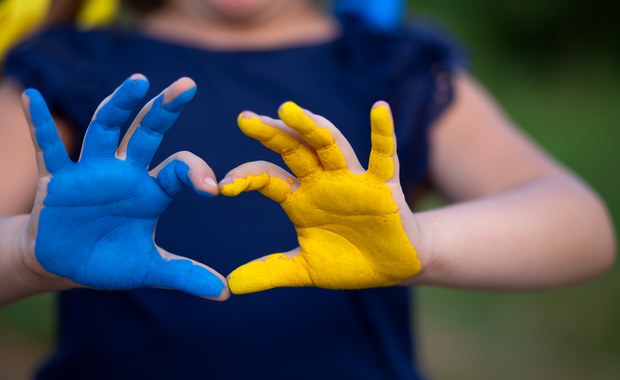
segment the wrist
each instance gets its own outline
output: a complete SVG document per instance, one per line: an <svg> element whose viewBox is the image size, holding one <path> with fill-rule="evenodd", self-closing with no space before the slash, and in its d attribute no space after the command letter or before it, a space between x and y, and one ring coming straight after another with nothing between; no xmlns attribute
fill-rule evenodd
<svg viewBox="0 0 620 380"><path fill-rule="evenodd" d="M7 234L12 241L7 244L8 249L5 250L6 261L13 283L10 287L23 296L27 296L45 292L69 289L75 286L71 281L60 277L46 271L36 259L35 250L36 226L31 225L31 215L18 215L20 216L11 217L6 226L11 231Z"/></svg>
<svg viewBox="0 0 620 380"><path fill-rule="evenodd" d="M406 225L405 230L417 254L422 269L414 276L403 281L403 285L431 285L435 276L436 263L437 263L432 231L432 219L427 213L411 214Z"/></svg>

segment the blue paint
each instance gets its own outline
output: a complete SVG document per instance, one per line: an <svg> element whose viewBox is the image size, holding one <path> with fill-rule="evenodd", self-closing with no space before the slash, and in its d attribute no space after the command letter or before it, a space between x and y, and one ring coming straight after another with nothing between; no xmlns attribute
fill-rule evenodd
<svg viewBox="0 0 620 380"><path fill-rule="evenodd" d="M214 194L197 189L191 181L189 174L189 167L185 162L178 160L174 160L166 165L159 173L157 177L157 180L162 189L171 197L175 197L177 195L183 190L184 186L190 187L199 195L210 197L214 197Z"/></svg>
<svg viewBox="0 0 620 380"><path fill-rule="evenodd" d="M121 160L114 156L121 126L125 123L148 89L148 83L143 80L129 80L119 87L110 100L100 108L88 130L81 159L76 163L69 159L42 96L35 90L30 89L25 92L30 99L30 112L38 143L43 152L45 164L51 176L40 217L35 244L35 257L47 271L89 287L108 290L119 290L146 287L158 287L178 289L198 296L219 297L226 285L212 272L186 259L167 260L161 256L152 238L158 218L175 196L185 187L190 185L188 165L178 160L172 161L161 170L157 178L150 177L146 169L163 135L172 125L185 105L193 98L195 88L188 90L173 101L162 106L163 94L158 97L129 142L127 160Z"/></svg>
<svg viewBox="0 0 620 380"><path fill-rule="evenodd" d="M184 106L192 99L196 91L196 87L192 87L176 97L172 101L162 105L164 96L163 93L156 97L152 105L152 109L144 118L141 123L141 127L135 131L128 145L127 152L127 159L135 161L138 164L147 168L164 135L175 122Z"/></svg>
<svg viewBox="0 0 620 380"><path fill-rule="evenodd" d="M352 16L358 19L369 27L387 31L395 29L400 26L405 12L405 4L404 0L336 0L334 7L335 14L341 17Z"/></svg>
<svg viewBox="0 0 620 380"><path fill-rule="evenodd" d="M111 99L99 108L90 124L86 134L82 150L82 156L87 159L93 156L105 158L109 158L113 157L117 148L120 135L120 130L119 125L123 125L130 116L133 111L137 108L149 89L149 84L146 80L130 78L124 81L122 85L115 92Z"/></svg>
<svg viewBox="0 0 620 380"><path fill-rule="evenodd" d="M33 89L26 89L25 94L29 97L30 103L30 118L33 125L37 126L35 129L35 134L38 145L42 151L46 168L51 173L65 166L70 161L65 149L61 141L52 118L43 99L37 91Z"/></svg>

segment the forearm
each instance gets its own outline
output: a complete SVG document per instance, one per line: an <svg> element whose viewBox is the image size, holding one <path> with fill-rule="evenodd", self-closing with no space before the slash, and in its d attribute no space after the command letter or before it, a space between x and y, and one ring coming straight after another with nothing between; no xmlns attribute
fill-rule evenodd
<svg viewBox="0 0 620 380"><path fill-rule="evenodd" d="M418 226L421 231L418 241L421 257L427 262L420 275L410 283L493 290L521 290L545 288L563 285L592 277L608 268L614 260L615 244L611 223L604 207L595 195L581 183L565 174L553 174L491 197L462 203L414 215Z"/></svg>
<svg viewBox="0 0 620 380"><path fill-rule="evenodd" d="M31 281L21 257L24 257L22 250L27 249L27 244L25 240L28 217L27 215L18 215L20 216L4 217L0 219L0 307L9 303L37 292L35 284Z"/></svg>
<svg viewBox="0 0 620 380"><path fill-rule="evenodd" d="M55 281L50 281L41 273L37 273L37 266L42 270L32 255L33 243L28 241L27 232L29 215L19 215L0 218L0 308L20 299L39 293L62 288L60 281L58 286L54 285Z"/></svg>

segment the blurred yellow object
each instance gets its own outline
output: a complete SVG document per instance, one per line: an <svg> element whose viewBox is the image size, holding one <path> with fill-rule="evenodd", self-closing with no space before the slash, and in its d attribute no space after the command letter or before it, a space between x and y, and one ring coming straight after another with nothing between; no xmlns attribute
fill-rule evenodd
<svg viewBox="0 0 620 380"><path fill-rule="evenodd" d="M87 0L84 4L77 18L78 25L83 28L91 28L106 25L114 20L118 11L119 5L119 0Z"/></svg>
<svg viewBox="0 0 620 380"><path fill-rule="evenodd" d="M0 0L0 59L2 59L7 51L16 43L44 22L49 12L52 5L53 0ZM115 19L119 6L119 0L87 0L84 3L77 17L77 23L80 28L92 28L108 24Z"/></svg>
<svg viewBox="0 0 620 380"><path fill-rule="evenodd" d="M51 6L51 0L31 0L27 1L21 0L4 0L0 2L0 58L4 57L7 50L29 32L42 23L46 16Z"/></svg>

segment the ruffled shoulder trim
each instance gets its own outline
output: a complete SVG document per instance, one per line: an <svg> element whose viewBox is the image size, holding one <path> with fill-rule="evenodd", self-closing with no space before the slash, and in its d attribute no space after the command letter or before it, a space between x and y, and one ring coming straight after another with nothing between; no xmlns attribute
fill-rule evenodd
<svg viewBox="0 0 620 380"><path fill-rule="evenodd" d="M428 132L434 122L449 106L453 99L453 74L467 65L465 55L460 46L436 28L418 22L390 32L380 32L363 28L353 20L345 21L345 32L338 47L341 58L345 63L348 77L358 93L372 102L380 99L388 101L392 108L399 147L399 156L401 164L401 181L405 189L418 183L426 176L428 167Z"/></svg>

